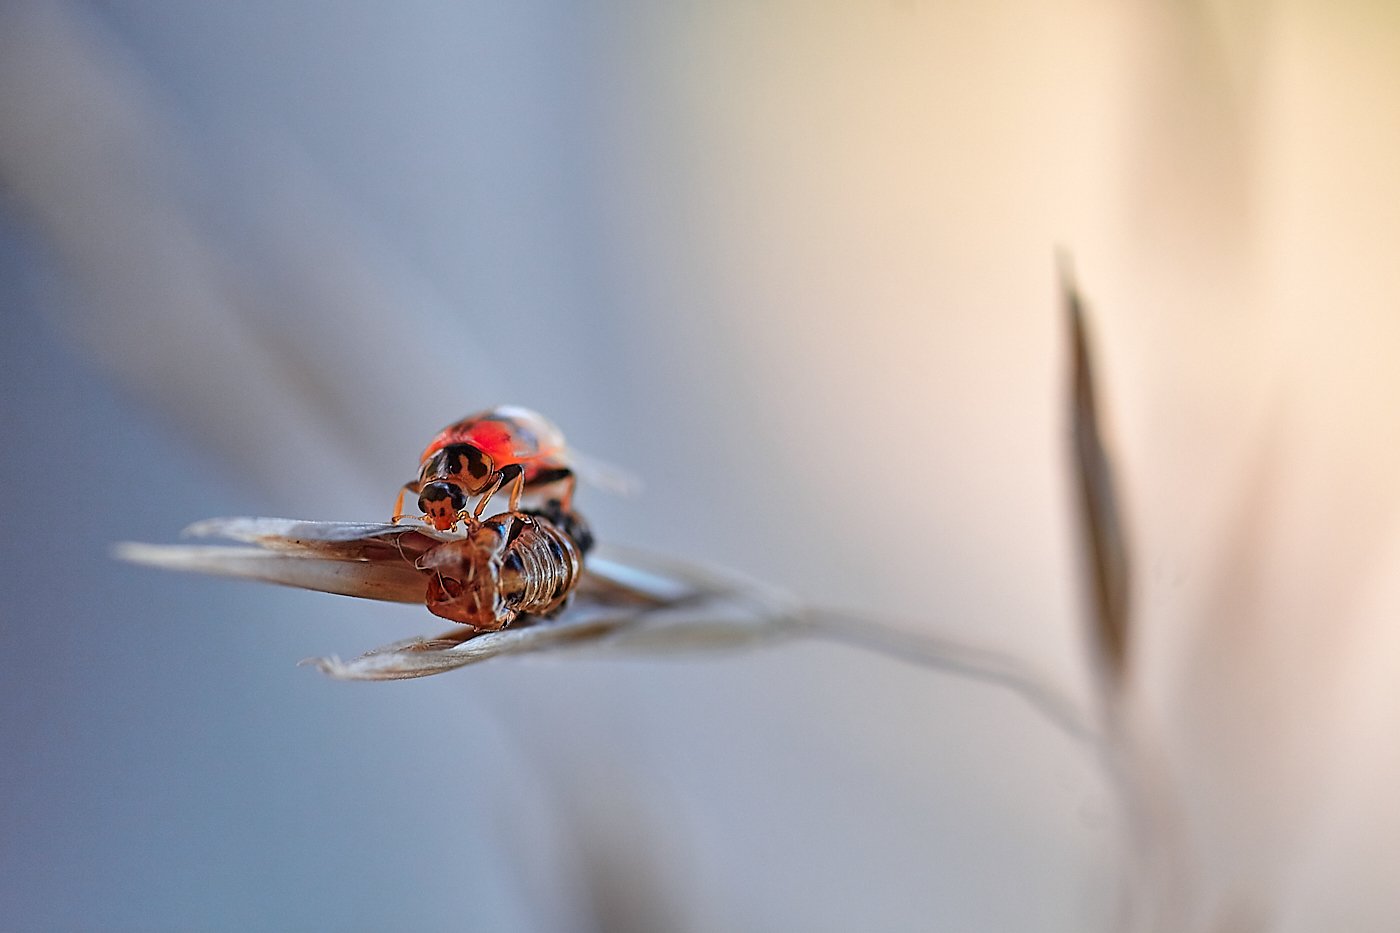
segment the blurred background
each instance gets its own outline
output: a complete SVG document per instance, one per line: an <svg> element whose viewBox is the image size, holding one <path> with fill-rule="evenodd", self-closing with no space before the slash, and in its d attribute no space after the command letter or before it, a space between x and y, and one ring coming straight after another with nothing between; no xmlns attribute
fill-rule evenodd
<svg viewBox="0 0 1400 933"><path fill-rule="evenodd" d="M508 659L421 682L342 686L294 664L439 629L424 610L154 572L109 560L115 540L169 541L191 520L230 513L380 521L432 433L472 410L508 402L545 411L581 450L640 476L637 497L580 496L599 538L738 569L824 607L852 607L904 627L1013 652L1091 705L1073 548L1055 250L1069 252L1092 308L1135 557L1137 624L1129 700L1174 796L1182 929L1388 929L1395 915L1396 641L1397 376L1400 16L1388 3L802 3L624 4L108 3L12 1L0 8L0 370L5 516L0 707L0 924L9 929L1088 930L1120 925L1125 873L1114 798L1093 756L1011 695L842 647L810 644L733 657Z"/></svg>

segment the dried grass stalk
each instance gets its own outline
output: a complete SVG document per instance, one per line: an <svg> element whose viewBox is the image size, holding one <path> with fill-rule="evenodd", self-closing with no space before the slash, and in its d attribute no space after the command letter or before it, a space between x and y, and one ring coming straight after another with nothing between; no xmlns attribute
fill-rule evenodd
<svg viewBox="0 0 1400 933"><path fill-rule="evenodd" d="M840 612L805 609L787 594L743 577L641 552L603 546L590 555L573 601L561 614L543 620L525 617L502 631L479 633L465 625L434 637L416 637L387 644L345 662L333 656L304 661L335 678L349 680L396 680L438 674L498 656L582 647L649 654L745 649L795 637L819 638L859 647L923 666L952 672L1012 689L1026 698L1069 734L1090 735L1077 709L1044 678L1002 653L915 633ZM203 521L186 530L187 536L228 538L235 545L118 545L117 555L124 560L169 569L238 577L344 595L408 603L424 601L429 575L414 564L428 549L457 536L420 525L313 522L260 518L227 518Z"/></svg>
<svg viewBox="0 0 1400 933"><path fill-rule="evenodd" d="M782 594L756 584L639 553L604 549L588 559L587 570L567 611L549 619L528 619L500 632L478 633L465 625L433 638L418 637L382 646L354 659L317 658L307 661L336 678L363 680L405 679L440 673L496 656L587 644L651 652L743 647L783 635L799 617L794 604ZM118 545L117 557L161 568L245 578L331 593L405 603L423 603L429 575L413 564L429 548L456 537L414 524L364 524L253 518L205 520L187 529L187 536L231 538L240 545Z"/></svg>

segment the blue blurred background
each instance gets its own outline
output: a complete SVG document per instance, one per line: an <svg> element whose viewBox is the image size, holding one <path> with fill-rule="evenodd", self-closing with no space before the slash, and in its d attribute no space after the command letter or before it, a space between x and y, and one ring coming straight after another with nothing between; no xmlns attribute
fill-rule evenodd
<svg viewBox="0 0 1400 933"><path fill-rule="evenodd" d="M346 654L438 627L423 610L153 572L108 559L115 540L169 541L191 520L229 514L380 520L431 434L471 410L507 402L545 411L581 450L638 474L645 488L629 500L585 489L580 502L601 538L740 569L823 606L851 606L908 627L1014 651L1085 696L1065 473L1054 248L1067 246L1106 314L1107 376L1145 529L1147 579L1169 584L1147 617L1169 617L1178 586L1212 556L1166 539L1205 528L1165 477L1208 473L1190 455L1240 443L1231 415L1260 409L1266 372L1231 351L1246 344L1278 360L1310 340L1304 317L1269 319L1322 288L1302 265L1320 209L1341 257L1374 242L1369 224L1296 197L1329 151L1297 128L1334 111L1293 91L1318 70L1371 87L1367 18L1336 18L1336 44L1313 46L1306 8L1068 4L560 4L156 3L12 2L0 10L0 375L5 513L0 709L0 922L6 929L1089 930L1110 922L1121 889L1110 796L1086 753L1011 696L846 648L811 644L728 658L505 660L415 683L345 686L294 665L306 655Z"/></svg>

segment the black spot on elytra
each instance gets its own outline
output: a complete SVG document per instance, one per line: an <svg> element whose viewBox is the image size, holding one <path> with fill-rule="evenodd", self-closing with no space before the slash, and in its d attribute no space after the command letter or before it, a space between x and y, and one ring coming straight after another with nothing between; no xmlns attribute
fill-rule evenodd
<svg viewBox="0 0 1400 933"><path fill-rule="evenodd" d="M473 444L455 444L445 446L433 454L424 465L423 472L425 476L459 476L464 474L479 482L489 475L491 471L484 453Z"/></svg>

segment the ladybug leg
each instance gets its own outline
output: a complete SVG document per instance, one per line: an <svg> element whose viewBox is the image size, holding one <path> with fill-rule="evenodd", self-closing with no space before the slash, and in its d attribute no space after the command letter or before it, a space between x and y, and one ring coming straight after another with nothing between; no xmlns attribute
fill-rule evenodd
<svg viewBox="0 0 1400 933"><path fill-rule="evenodd" d="M523 489L523 482L524 470L517 464L510 464L497 471L490 487L480 496L473 514L479 520L487 503L500 489L504 485L509 482L514 484L511 496L511 511L517 511L518 501Z"/></svg>
<svg viewBox="0 0 1400 933"><path fill-rule="evenodd" d="M503 478L507 471L514 470L515 474L511 481L513 483L509 502L509 510L516 513L519 509L519 504L524 486L524 469L517 464L513 464L504 468L501 472Z"/></svg>
<svg viewBox="0 0 1400 933"><path fill-rule="evenodd" d="M479 520L486 504L494 495L499 489L502 483L502 478L499 472L494 477L491 485L484 490L480 496L474 509L473 514L474 518Z"/></svg>
<svg viewBox="0 0 1400 933"><path fill-rule="evenodd" d="M403 512L403 504L405 492L419 492L420 488L418 481L412 481L405 484L399 491L397 496L391 521L392 524L396 524L404 517Z"/></svg>
<svg viewBox="0 0 1400 933"><path fill-rule="evenodd" d="M561 484L563 488L558 500L561 510L565 512L572 511L572 500L577 484L577 476L569 467L558 466L552 468L539 470L533 481L536 488L548 485Z"/></svg>

